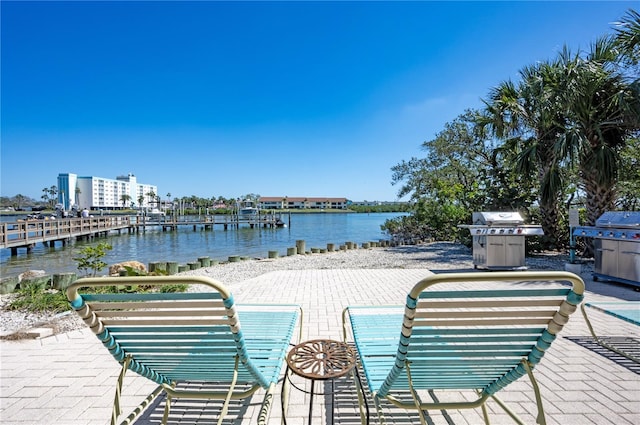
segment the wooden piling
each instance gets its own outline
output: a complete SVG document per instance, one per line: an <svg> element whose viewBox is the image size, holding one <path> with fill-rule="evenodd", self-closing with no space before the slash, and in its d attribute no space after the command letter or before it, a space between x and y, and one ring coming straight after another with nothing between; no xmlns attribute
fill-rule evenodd
<svg viewBox="0 0 640 425"><path fill-rule="evenodd" d="M77 274L72 272L70 273L61 273L53 274L53 278L52 280L54 289L64 290L74 282L77 278Z"/></svg>
<svg viewBox="0 0 640 425"><path fill-rule="evenodd" d="M305 240L297 240L296 243L297 253L300 254L304 255L306 251L305 250Z"/></svg>
<svg viewBox="0 0 640 425"><path fill-rule="evenodd" d="M167 262L167 271L169 275L174 275L179 272L179 267L177 262L171 261L169 262Z"/></svg>

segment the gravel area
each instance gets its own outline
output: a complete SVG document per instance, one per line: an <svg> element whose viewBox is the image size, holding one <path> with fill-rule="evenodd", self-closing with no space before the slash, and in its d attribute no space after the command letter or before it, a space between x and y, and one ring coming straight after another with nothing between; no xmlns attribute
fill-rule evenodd
<svg viewBox="0 0 640 425"><path fill-rule="evenodd" d="M317 254L288 256L272 259L251 259L238 262L226 263L181 273L183 275L206 275L227 284L241 282L272 271L314 269L375 269L410 268L429 269L435 272L439 270L452 270L469 271L473 270L472 255L471 249L459 244L443 242L429 244L383 248L360 249ZM14 294L0 295L0 339L34 338L28 330L36 327L51 328L54 334L66 332L84 326L83 322L76 315L69 312L58 314L6 310L6 306L15 296ZM564 265L567 261L567 256L556 253L550 253L527 257L526 262L530 270L564 270Z"/></svg>

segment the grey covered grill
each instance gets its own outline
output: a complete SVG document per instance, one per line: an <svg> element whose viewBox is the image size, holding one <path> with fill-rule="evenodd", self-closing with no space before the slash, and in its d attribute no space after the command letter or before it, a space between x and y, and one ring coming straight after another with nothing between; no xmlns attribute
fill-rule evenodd
<svg viewBox="0 0 640 425"><path fill-rule="evenodd" d="M640 211L609 211L601 215L596 221L596 226L578 226L573 229L573 237L594 238L594 280L610 280L640 286Z"/></svg>
<svg viewBox="0 0 640 425"><path fill-rule="evenodd" d="M472 225L462 225L458 227L469 228L473 241L473 260L474 268L481 268L493 270L526 270L525 259L525 236L544 234L540 225L529 225L525 224L521 214L517 212L473 212L472 217Z"/></svg>

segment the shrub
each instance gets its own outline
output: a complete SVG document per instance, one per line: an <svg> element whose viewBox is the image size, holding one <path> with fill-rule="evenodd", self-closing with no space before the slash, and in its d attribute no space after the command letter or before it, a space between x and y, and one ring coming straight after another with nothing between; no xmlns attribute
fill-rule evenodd
<svg viewBox="0 0 640 425"><path fill-rule="evenodd" d="M90 275L95 277L97 273L106 267L108 265L101 259L106 255L106 251L111 250L112 246L106 243L99 243L98 245L85 247L80 250L80 256L72 258L78 262L78 269L84 272L86 277ZM91 275L89 272L90 269Z"/></svg>
<svg viewBox="0 0 640 425"><path fill-rule="evenodd" d="M26 309L30 311L39 312L50 311L55 313L65 311L71 309L66 297L64 291L60 291L51 289L47 290L43 285L37 284L30 284L22 288L17 293L17 298L7 306L7 310L17 310Z"/></svg>

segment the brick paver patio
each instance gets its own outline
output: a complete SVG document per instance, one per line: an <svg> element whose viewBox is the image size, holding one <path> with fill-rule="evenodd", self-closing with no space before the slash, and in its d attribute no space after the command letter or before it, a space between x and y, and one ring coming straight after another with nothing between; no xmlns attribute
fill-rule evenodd
<svg viewBox="0 0 640 425"><path fill-rule="evenodd" d="M1 341L0 421L3 425L50 424L109 424L116 380L120 367L87 328L37 340ZM587 327L580 313L576 312L535 371L541 390L549 424L640 424L640 367L612 353L592 346ZM325 269L274 272L230 286L237 303L297 303L304 308L304 339L321 338L341 339L341 311L348 305L403 304L408 291L418 280L432 272L425 269L373 269L366 270ZM356 393L352 382L348 379L335 383L339 391L333 403L328 396L315 396L313 424L330 424L332 411L335 424L360 424ZM173 405L170 423L188 424L215 423L219 409L218 402L193 402L177 400ZM501 398L528 423L535 423L536 407L529 381L523 378L500 393ZM587 287L586 300L640 300L640 293L630 287L594 281L584 274ZM622 335L640 340L639 327L595 311L591 311L592 322L602 335ZM123 393L124 411L128 412L155 388L155 384L130 373L126 379ZM250 401L232 403L226 424L254 424L263 394L260 390ZM477 424L483 422L479 410L430 412L432 424ZM288 424L298 425L307 424L309 396L292 387L287 417ZM383 404L388 424L420 424L418 415ZM138 420L136 424L158 424L162 416L163 398L159 398ZM492 424L512 423L511 418L493 403L489 402ZM279 386L268 423L281 423L280 390ZM373 408L372 423L380 423Z"/></svg>

